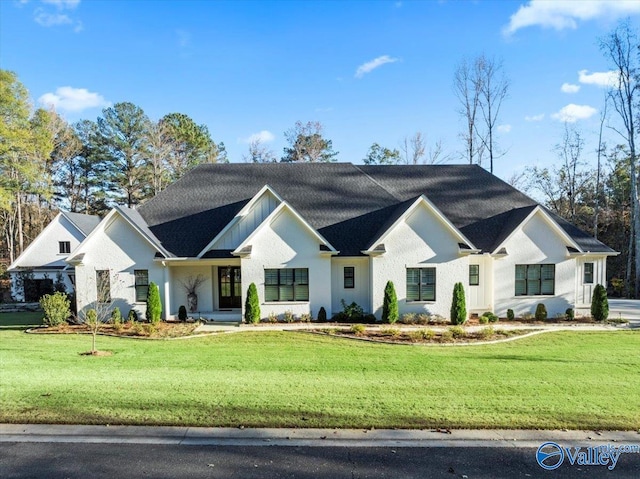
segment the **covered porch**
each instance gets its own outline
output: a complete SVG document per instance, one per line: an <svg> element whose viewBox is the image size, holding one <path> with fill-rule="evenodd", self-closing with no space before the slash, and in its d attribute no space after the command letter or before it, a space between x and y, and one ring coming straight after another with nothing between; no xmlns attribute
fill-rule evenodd
<svg viewBox="0 0 640 479"><path fill-rule="evenodd" d="M164 309L167 313L167 319L177 320L180 306L186 306L188 318L218 322L242 322L242 284L240 262L240 258L225 258L219 259L169 261L165 263L165 302Z"/></svg>

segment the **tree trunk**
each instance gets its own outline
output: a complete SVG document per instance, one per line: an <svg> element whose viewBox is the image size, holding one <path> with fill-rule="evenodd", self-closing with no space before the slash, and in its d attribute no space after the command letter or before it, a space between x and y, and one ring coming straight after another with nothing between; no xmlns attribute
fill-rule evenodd
<svg viewBox="0 0 640 479"><path fill-rule="evenodd" d="M18 234L18 238L19 244L18 242L19 249L17 253L19 256L23 252L24 240L23 225L22 210L21 199L21 195L19 191L16 194L17 219Z"/></svg>

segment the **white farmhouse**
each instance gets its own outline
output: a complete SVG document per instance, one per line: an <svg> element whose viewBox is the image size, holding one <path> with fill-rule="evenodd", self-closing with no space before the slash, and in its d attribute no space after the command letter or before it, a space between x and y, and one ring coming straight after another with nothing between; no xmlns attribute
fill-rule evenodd
<svg viewBox="0 0 640 479"><path fill-rule="evenodd" d="M606 258L618 253L546 210L536 202L478 166L365 166L346 163L318 164L215 164L199 166L138 209L115 207L66 260L74 266L79 310L90 308L105 291L125 315L130 308L144 315L146 295L150 281L159 285L165 319L176 318L180 305L191 306L193 315L215 320L241 320L248 285L256 283L263 317L286 312L317 314L322 306L330 317L342 309L340 301L355 302L380 319L385 283L394 281L401 312L423 312L448 317L454 283L463 282L470 312L492 311L503 317L510 308L518 315L534 311L537 303L545 303L551 317L569 308L588 309L594 285L606 283ZM205 281L197 288L197 304L189 302L184 284L198 276Z"/></svg>

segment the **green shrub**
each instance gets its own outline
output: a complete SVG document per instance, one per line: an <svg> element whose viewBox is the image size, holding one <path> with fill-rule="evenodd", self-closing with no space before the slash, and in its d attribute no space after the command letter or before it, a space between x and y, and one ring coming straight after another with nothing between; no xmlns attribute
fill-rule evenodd
<svg viewBox="0 0 640 479"><path fill-rule="evenodd" d="M567 308L565 312L565 319L569 321L573 321L575 318L575 313L573 308Z"/></svg>
<svg viewBox="0 0 640 479"><path fill-rule="evenodd" d="M65 322L69 317L71 313L70 308L70 302L66 294L61 292L54 292L56 293L44 295L40 299L40 305L44 312L44 324L51 326L56 326Z"/></svg>
<svg viewBox="0 0 640 479"><path fill-rule="evenodd" d="M512 309L508 309L506 315L508 320L513 321L515 319L515 315L513 310Z"/></svg>
<svg viewBox="0 0 640 479"><path fill-rule="evenodd" d="M146 319L152 324L157 325L160 321L161 317L162 309L159 290L158 286L154 282L150 282L148 289L147 300Z"/></svg>
<svg viewBox="0 0 640 479"><path fill-rule="evenodd" d="M542 321L546 320L548 315L546 307L543 303L539 303L536 308L535 315L535 319L538 321Z"/></svg>
<svg viewBox="0 0 640 479"><path fill-rule="evenodd" d="M296 319L294 313L290 310L286 310L283 314L283 318L284 322L288 323L292 323L295 322Z"/></svg>
<svg viewBox="0 0 640 479"><path fill-rule="evenodd" d="M92 328L96 327L98 323L98 318L97 311L94 309L89 309L86 313L85 319L85 323Z"/></svg>
<svg viewBox="0 0 640 479"><path fill-rule="evenodd" d="M334 322L343 323L349 322L348 317L344 312L338 312L332 317L332 321Z"/></svg>
<svg viewBox="0 0 640 479"><path fill-rule="evenodd" d="M429 315L425 313L420 313L419 315L418 313L416 320L417 324L424 325L425 325L429 324L431 319Z"/></svg>
<svg viewBox="0 0 640 479"><path fill-rule="evenodd" d="M255 324L259 322L261 314L260 311L260 306L257 289L255 283L252 282L249 286L247 291L247 295L245 303L245 311L244 316L245 322L251 324Z"/></svg>
<svg viewBox="0 0 640 479"><path fill-rule="evenodd" d="M138 320L138 315L136 310L132 309L131 309L128 314L127 317L127 321L132 322L137 322Z"/></svg>
<svg viewBox="0 0 640 479"><path fill-rule="evenodd" d="M478 332L478 337L481 339L489 339L494 336L495 332L493 328L494 327L489 326L484 328Z"/></svg>
<svg viewBox="0 0 640 479"><path fill-rule="evenodd" d="M326 322L327 320L327 315L326 311L324 307L321 307L319 311L318 312L317 321L320 322Z"/></svg>
<svg viewBox="0 0 640 479"><path fill-rule="evenodd" d="M300 319L301 322L311 322L313 318L311 313L305 313L301 314L299 319Z"/></svg>
<svg viewBox="0 0 640 479"><path fill-rule="evenodd" d="M111 323L117 326L122 324L123 320L120 310L117 306L113 311L112 309L111 318Z"/></svg>
<svg viewBox="0 0 640 479"><path fill-rule="evenodd" d="M350 331L355 334L358 335L359 335L365 332L366 328L363 324L354 324L350 327Z"/></svg>
<svg viewBox="0 0 640 479"><path fill-rule="evenodd" d="M466 333L464 329L460 326L453 326L449 328L448 327L448 331L453 335L451 336L456 339L461 339L465 337Z"/></svg>
<svg viewBox="0 0 640 479"><path fill-rule="evenodd" d="M591 316L594 320L599 321L603 321L608 319L609 312L609 308L606 290L601 284L597 284L594 289L592 297L591 310Z"/></svg>
<svg viewBox="0 0 640 479"><path fill-rule="evenodd" d="M447 331L443 331L440 336L442 342L449 342L453 340L453 333L449 330L445 330Z"/></svg>
<svg viewBox="0 0 640 479"><path fill-rule="evenodd" d="M465 297L464 288L461 282L457 282L454 287L452 302L450 314L450 319L452 324L457 325L465 323L467 319L466 302Z"/></svg>
<svg viewBox="0 0 640 479"><path fill-rule="evenodd" d="M487 324L489 322L489 318L487 316L483 315L478 318L479 323L482 324Z"/></svg>
<svg viewBox="0 0 640 479"><path fill-rule="evenodd" d="M347 304L343 298L341 301L343 308L342 312L345 316L347 322L361 322L363 318L364 314L363 308L353 301L351 304Z"/></svg>
<svg viewBox="0 0 640 479"><path fill-rule="evenodd" d="M384 336L398 337L400 334L400 328L386 327L380 329L380 333Z"/></svg>
<svg viewBox="0 0 640 479"><path fill-rule="evenodd" d="M385 287L384 294L382 317L382 322L384 323L393 324L398 321L399 314L398 307L397 297L394 285L392 281L388 281Z"/></svg>
<svg viewBox="0 0 640 479"><path fill-rule="evenodd" d="M415 313L407 313L403 314L400 320L401 323L406 324L416 324L417 316Z"/></svg>
<svg viewBox="0 0 640 479"><path fill-rule="evenodd" d="M182 305L179 308L178 313L178 317L179 321L185 322L186 321L188 316L187 313L186 306Z"/></svg>
<svg viewBox="0 0 640 479"><path fill-rule="evenodd" d="M278 322L278 318L276 314L272 311L271 311L268 316L268 322L271 323L276 323Z"/></svg>

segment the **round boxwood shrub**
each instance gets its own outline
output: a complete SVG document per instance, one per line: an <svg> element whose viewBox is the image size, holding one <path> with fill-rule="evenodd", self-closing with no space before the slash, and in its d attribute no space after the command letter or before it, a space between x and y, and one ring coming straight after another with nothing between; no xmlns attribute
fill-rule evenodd
<svg viewBox="0 0 640 479"><path fill-rule="evenodd" d="M466 301L465 297L464 288L461 282L457 282L454 286L451 309L450 314L451 323L455 325L463 324L467 321Z"/></svg>
<svg viewBox="0 0 640 479"><path fill-rule="evenodd" d="M597 284L594 289L592 297L591 310L591 315L594 320L599 321L604 321L608 318L609 312L609 308L606 290L601 284Z"/></svg>
<svg viewBox="0 0 640 479"><path fill-rule="evenodd" d="M321 307L319 310L317 317L317 321L320 322L326 322L327 320L327 315L326 311L324 307Z"/></svg>
<svg viewBox="0 0 640 479"><path fill-rule="evenodd" d="M258 294L257 289L255 283L251 283L248 288L247 293L245 304L245 311L244 318L246 323L255 324L260 321L260 310Z"/></svg>
<svg viewBox="0 0 640 479"><path fill-rule="evenodd" d="M566 320L571 321L573 321L575 318L575 314L574 309L570 308L567 308L565 314L565 316Z"/></svg>
<svg viewBox="0 0 640 479"><path fill-rule="evenodd" d="M179 321L184 322L187 320L187 313L186 306L182 305L179 308L178 313L178 317Z"/></svg>
<svg viewBox="0 0 640 479"><path fill-rule="evenodd" d="M392 281L388 281L385 287L384 294L382 317L382 322L392 324L398 321L399 315L397 297L394 285Z"/></svg>
<svg viewBox="0 0 640 479"><path fill-rule="evenodd" d="M513 321L515 319L515 315L513 309L508 309L507 312L507 319L511 321Z"/></svg>
<svg viewBox="0 0 640 479"><path fill-rule="evenodd" d="M542 321L546 320L548 315L546 307L543 303L539 303L536 308L535 315L535 319L538 321Z"/></svg>

